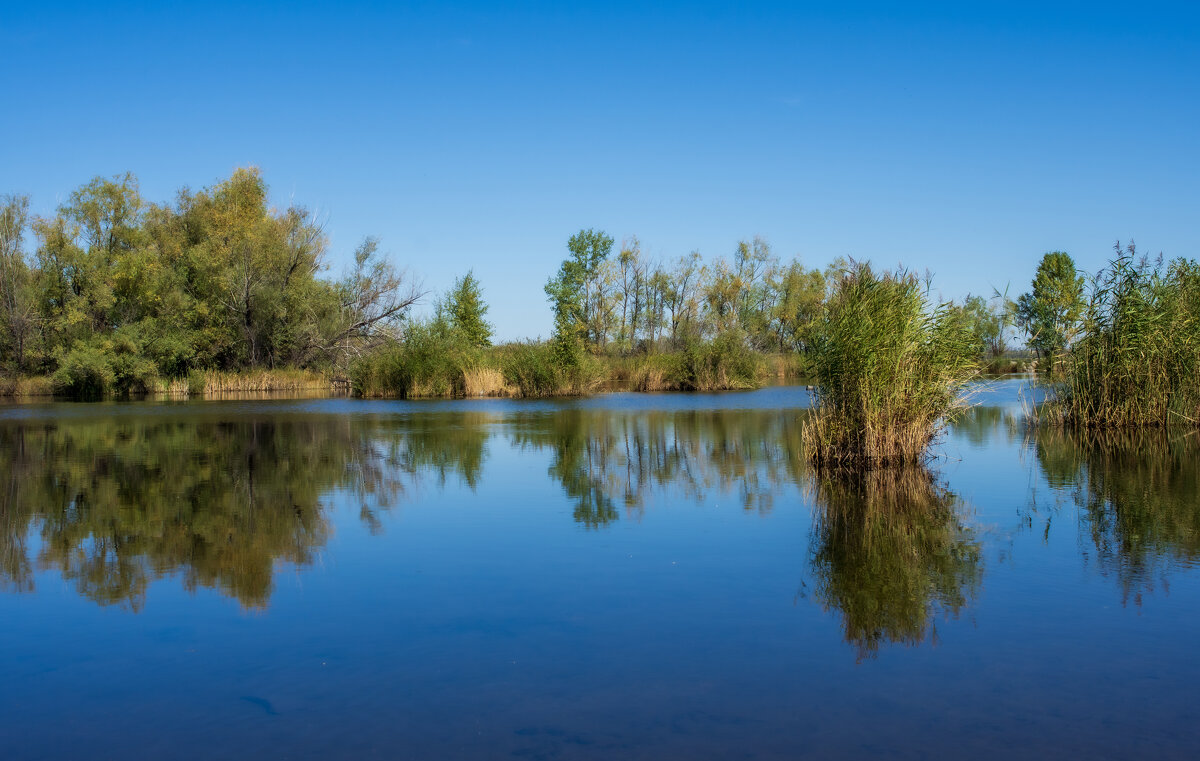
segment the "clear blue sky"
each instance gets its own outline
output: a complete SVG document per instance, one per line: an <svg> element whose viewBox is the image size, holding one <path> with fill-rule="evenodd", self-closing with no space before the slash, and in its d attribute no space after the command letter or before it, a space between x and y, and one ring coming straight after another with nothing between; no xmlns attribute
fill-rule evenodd
<svg viewBox="0 0 1200 761"><path fill-rule="evenodd" d="M8 2L0 6L0 63L4 83L0 131L0 192L29 193L42 214L92 176L134 171L149 199L167 202L179 187L211 185L239 166L261 166L280 207L294 199L327 215L336 273L361 237L370 234L436 293L470 268L481 279L500 338L549 334L550 316L541 287L565 254L565 238L582 227L600 227L619 239L637 233L649 254L671 258L691 250L729 255L738 239L762 234L779 254L819 267L840 255L935 271L935 285L947 298L1006 286L1024 290L1042 252L1063 248L1088 270L1101 266L1117 238L1169 256L1200 256L1200 14L1185 3L684 3L417 4L236 6L213 2L184 6Z"/></svg>

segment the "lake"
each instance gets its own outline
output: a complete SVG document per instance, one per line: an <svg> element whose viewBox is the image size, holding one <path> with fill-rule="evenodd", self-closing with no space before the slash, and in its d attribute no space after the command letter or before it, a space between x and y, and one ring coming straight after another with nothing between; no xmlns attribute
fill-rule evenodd
<svg viewBox="0 0 1200 761"><path fill-rule="evenodd" d="M978 405L946 433L928 470L842 480L818 476L804 464L799 435L809 396L801 386L722 394L610 394L566 401L374 401L322 399L0 405L0 759L445 759L1010 758L1014 757L1193 758L1200 752L1199 660L1191 652L1200 633L1200 454L1194 433L1089 439L1022 426L1023 381L1010 379L981 388Z"/></svg>

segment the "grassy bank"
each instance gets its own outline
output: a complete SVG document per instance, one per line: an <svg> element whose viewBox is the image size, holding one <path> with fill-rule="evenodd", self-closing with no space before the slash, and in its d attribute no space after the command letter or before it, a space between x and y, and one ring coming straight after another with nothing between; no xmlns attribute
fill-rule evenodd
<svg viewBox="0 0 1200 761"><path fill-rule="evenodd" d="M677 351L629 356L586 355L574 366L562 366L551 343L523 342L485 348L472 348L455 341L452 336L421 332L409 335L405 341L363 359L350 371L354 394L367 397L431 398L499 396L529 398L588 394L607 385L620 384L636 391L708 391L758 388L771 378L797 377L806 367L800 355L763 355L749 350L734 338L692 343Z"/></svg>
<svg viewBox="0 0 1200 761"><path fill-rule="evenodd" d="M186 377L170 379L151 376L136 388L120 391L111 387L85 388L83 393L76 393L76 388L57 382L53 376L36 376L9 378L0 378L0 398L13 398L58 397L80 399L92 398L158 396L183 397L244 393L275 392L330 391L335 388L330 374L307 370L281 369L234 372L210 371L196 371Z"/></svg>

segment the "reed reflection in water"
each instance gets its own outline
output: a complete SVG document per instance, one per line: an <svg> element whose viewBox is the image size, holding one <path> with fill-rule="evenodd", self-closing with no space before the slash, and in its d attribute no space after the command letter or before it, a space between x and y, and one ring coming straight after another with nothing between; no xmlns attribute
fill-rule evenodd
<svg viewBox="0 0 1200 761"><path fill-rule="evenodd" d="M1136 432L1074 433L1055 428L1039 429L1030 441L1047 483L1060 494L1066 494L1077 508L1081 539L1090 540L1091 547L1083 547L1085 557L1092 558L1102 574L1116 578L1124 602L1142 603L1144 593L1168 586L1171 572L1195 565L1200 558L1200 450L1197 436L1153 430Z"/></svg>
<svg viewBox="0 0 1200 761"><path fill-rule="evenodd" d="M960 518L961 501L923 468L892 468L852 474L818 474L812 481L818 513L812 536L811 552L816 600L828 610L840 613L846 640L854 646L860 659L873 657L882 645L890 643L912 645L936 641L936 622L939 617L957 617L977 595L983 572L982 547Z"/></svg>

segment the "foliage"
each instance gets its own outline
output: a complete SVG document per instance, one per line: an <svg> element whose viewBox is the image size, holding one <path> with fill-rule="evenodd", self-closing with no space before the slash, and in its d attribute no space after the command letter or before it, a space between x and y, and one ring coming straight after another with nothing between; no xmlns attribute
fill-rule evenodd
<svg viewBox="0 0 1200 761"><path fill-rule="evenodd" d="M2 196L0 200L0 370L7 364L16 372L27 370L27 350L34 336L36 313L33 290L33 274L27 262L23 248L23 241L28 224L29 197L25 196Z"/></svg>
<svg viewBox="0 0 1200 761"><path fill-rule="evenodd" d="M762 370L760 356L749 350L737 334L725 333L708 342L689 342L675 357L672 376L683 390L715 390L757 387Z"/></svg>
<svg viewBox="0 0 1200 761"><path fill-rule="evenodd" d="M968 295L961 304L956 304L952 308L960 311L961 317L970 333L972 343L978 356L993 358L1003 355L1007 350L1005 332L1008 326L1007 311L1003 303L992 303L980 296Z"/></svg>
<svg viewBox="0 0 1200 761"><path fill-rule="evenodd" d="M370 349L421 295L378 254L372 239L359 248L353 273L340 283L321 278L328 245L318 218L299 206L277 211L269 205L267 187L257 169L238 169L229 179L197 192L182 190L173 204L161 206L145 201L132 174L95 179L74 191L52 216L28 220L28 199L5 198L0 205L0 367L53 374L56 388L67 393L125 393L152 386L155 378L184 378L195 370L244 371L284 367L309 368L337 363ZM36 244L30 261L21 246L26 228L31 230Z"/></svg>
<svg viewBox="0 0 1200 761"><path fill-rule="evenodd" d="M98 398L106 394L127 395L131 393L143 393L151 388L157 376L153 363L144 356L143 348L131 331L123 329L108 336L78 342L58 361L58 368L51 377L55 393L80 398Z"/></svg>
<svg viewBox="0 0 1200 761"><path fill-rule="evenodd" d="M563 372L558 363L558 347L553 344L533 342L521 342L503 346L500 361L505 381L517 389L522 397L541 397L559 394L564 385Z"/></svg>
<svg viewBox="0 0 1200 761"><path fill-rule="evenodd" d="M1016 322L1029 335L1029 344L1052 370L1058 355L1071 345L1077 333L1084 306L1084 277L1078 273L1071 257L1066 252L1051 252L1044 255L1033 279L1031 292L1022 295L1017 302Z"/></svg>
<svg viewBox="0 0 1200 761"><path fill-rule="evenodd" d="M403 339L373 352L352 366L351 375L352 387L357 395L394 395L402 398L463 396L466 388L465 371L479 363L481 354L466 336L455 329L443 315L431 319L413 321L406 325Z"/></svg>
<svg viewBox="0 0 1200 761"><path fill-rule="evenodd" d="M913 275L901 272L877 275L868 264L859 264L843 274L818 326L810 359L817 379L816 405L803 430L809 458L819 464L860 469L922 462L930 444L950 416L965 405L964 386L976 373L976 357L969 329L958 310L928 304L924 289Z"/></svg>
<svg viewBox="0 0 1200 761"><path fill-rule="evenodd" d="M470 345L479 348L491 346L492 326L484 319L489 306L483 301L479 282L470 271L464 276L458 279L446 298L446 311L452 327L461 334Z"/></svg>
<svg viewBox="0 0 1200 761"><path fill-rule="evenodd" d="M554 343L556 360L563 368L574 368L580 366L584 346L593 341L589 329L592 291L595 287L601 264L611 253L613 239L600 231L586 229L572 236L568 242L569 257L562 262L558 273L547 282L545 291L553 307L554 321Z"/></svg>

